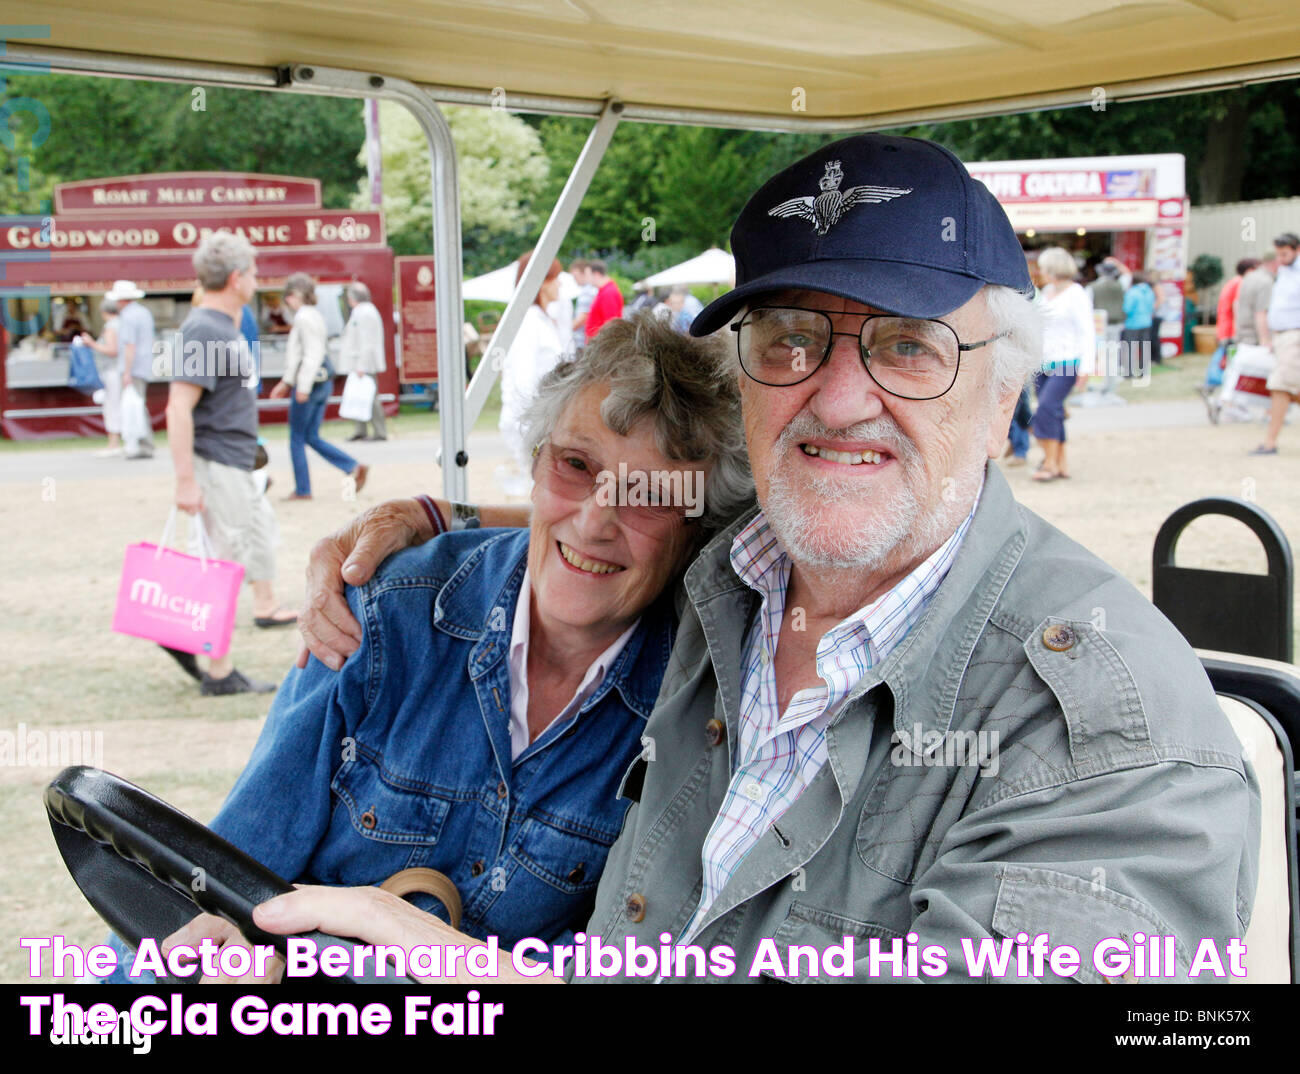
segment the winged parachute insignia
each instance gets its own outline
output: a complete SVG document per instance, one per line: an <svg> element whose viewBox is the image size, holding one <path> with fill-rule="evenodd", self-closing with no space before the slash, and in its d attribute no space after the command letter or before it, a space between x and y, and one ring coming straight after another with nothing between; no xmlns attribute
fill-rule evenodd
<svg viewBox="0 0 1300 1074"><path fill-rule="evenodd" d="M767 211L770 216L803 218L812 223L819 235L824 235L853 207L862 203L882 203L912 192L910 188L899 188L863 184L841 191L839 187L844 178L840 160L826 162L824 176L819 180L820 194L816 196L805 196L790 198Z"/></svg>

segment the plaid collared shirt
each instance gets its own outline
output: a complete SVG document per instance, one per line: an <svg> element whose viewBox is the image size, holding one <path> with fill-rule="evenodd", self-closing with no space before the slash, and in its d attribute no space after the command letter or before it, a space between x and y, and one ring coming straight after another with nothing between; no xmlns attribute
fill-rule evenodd
<svg viewBox="0 0 1300 1074"><path fill-rule="evenodd" d="M784 613L792 562L778 543L762 512L732 541L731 562L737 576L761 596L761 607L748 632L739 719L739 742L732 754L733 773L728 791L702 848L703 888L700 903L677 943L686 943L746 854L802 793L828 759L824 730L857 681L887 656L921 617L953 562L980 500L978 494L970 513L941 547L892 589L827 632L817 645L817 670L825 685L801 690L792 697L784 713L778 713L774 658Z"/></svg>

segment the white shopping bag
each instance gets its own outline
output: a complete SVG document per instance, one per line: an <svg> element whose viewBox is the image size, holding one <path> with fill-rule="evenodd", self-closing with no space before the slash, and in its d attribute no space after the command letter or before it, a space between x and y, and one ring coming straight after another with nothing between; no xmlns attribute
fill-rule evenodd
<svg viewBox="0 0 1300 1074"><path fill-rule="evenodd" d="M151 427L144 399L134 381L123 389L121 396L121 415L123 440L129 448L138 443L151 439Z"/></svg>
<svg viewBox="0 0 1300 1074"><path fill-rule="evenodd" d="M372 415L377 385L376 380L373 376L352 372L347 376L338 413L341 418L368 423Z"/></svg>

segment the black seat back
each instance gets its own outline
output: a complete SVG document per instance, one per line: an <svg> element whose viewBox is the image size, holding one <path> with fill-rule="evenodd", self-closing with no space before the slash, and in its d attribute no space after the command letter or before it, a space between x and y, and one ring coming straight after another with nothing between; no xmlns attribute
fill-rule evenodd
<svg viewBox="0 0 1300 1074"><path fill-rule="evenodd" d="M1153 603L1183 634L1193 647L1248 655L1288 662L1292 660L1293 565L1289 542L1273 518L1253 504L1235 498L1213 497L1194 501L1173 512L1162 525L1156 537L1153 552ZM1191 521L1206 515L1225 515L1245 523L1263 543L1269 565L1265 575L1174 566L1174 553L1179 538Z"/></svg>

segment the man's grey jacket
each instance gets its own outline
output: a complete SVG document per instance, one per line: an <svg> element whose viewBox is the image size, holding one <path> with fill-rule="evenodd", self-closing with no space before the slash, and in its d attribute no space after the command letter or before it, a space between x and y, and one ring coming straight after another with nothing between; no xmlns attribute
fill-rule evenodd
<svg viewBox="0 0 1300 1074"><path fill-rule="evenodd" d="M1091 953L1103 938L1175 935L1179 978L1184 978L1200 940L1243 937L1253 903L1260 832L1259 788L1195 654L1171 624L1118 573L1016 502L998 468L990 465L978 510L950 572L911 634L857 685L826 731L829 761L798 800L759 840L714 902L692 942L704 948L725 944L735 951L735 981L746 981L761 940L825 949L853 936L856 980L892 980L891 965L869 977L869 940L907 937L946 949L947 980L969 980L961 941L1048 934L1051 945L1071 945L1083 959L1076 980L1099 981ZM633 800L599 886L588 934L621 947L628 936L657 951L661 932L680 936L701 897L701 849L730 783L742 677L742 643L758 601L729 565L731 539L753 516L752 510L712 541L687 571L680 629L656 706L646 726L646 748L624 779L623 793Z"/></svg>

